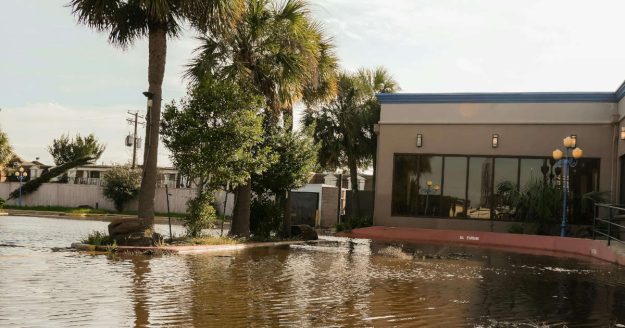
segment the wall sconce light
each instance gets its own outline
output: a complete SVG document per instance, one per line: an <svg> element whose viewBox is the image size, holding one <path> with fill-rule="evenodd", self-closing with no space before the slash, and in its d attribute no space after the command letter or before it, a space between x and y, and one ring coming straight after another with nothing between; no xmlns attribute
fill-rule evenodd
<svg viewBox="0 0 625 328"><path fill-rule="evenodd" d="M573 141L572 147L575 148L577 147L577 136L575 135L571 135L571 138Z"/></svg>
<svg viewBox="0 0 625 328"><path fill-rule="evenodd" d="M492 137L492 148L497 148L498 146L499 137L498 134L493 134Z"/></svg>
<svg viewBox="0 0 625 328"><path fill-rule="evenodd" d="M625 140L625 127L621 127L620 134L620 138L621 140Z"/></svg>
<svg viewBox="0 0 625 328"><path fill-rule="evenodd" d="M416 146L418 147L422 147L423 137L423 135L421 134L417 134L416 141Z"/></svg>

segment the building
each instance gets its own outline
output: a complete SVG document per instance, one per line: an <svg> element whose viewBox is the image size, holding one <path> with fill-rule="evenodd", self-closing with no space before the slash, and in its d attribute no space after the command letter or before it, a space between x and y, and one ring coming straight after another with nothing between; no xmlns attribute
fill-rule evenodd
<svg viewBox="0 0 625 328"><path fill-rule="evenodd" d="M109 165L105 165L89 164L68 170L68 183L73 184L102 185L104 184L103 175L106 171L110 170L115 166ZM194 187L189 179L178 172L178 170L172 167L158 167L157 184L157 188L165 188L165 186L172 189L177 188L189 188Z"/></svg>
<svg viewBox="0 0 625 328"><path fill-rule="evenodd" d="M625 204L625 167L625 113L625 83L614 92L518 93L405 94L380 94L381 112L380 120L376 128L378 139L374 221L374 225L469 230L506 231L515 218L497 200L505 183L521 190L532 181L554 184L562 184L562 167L550 157L555 148L563 149L562 140L569 135L575 138L578 147L583 149L584 155L571 170L570 186L573 202L571 224L587 224L592 217L592 213L584 212L579 205L584 194L593 191L605 191L611 202Z"/></svg>

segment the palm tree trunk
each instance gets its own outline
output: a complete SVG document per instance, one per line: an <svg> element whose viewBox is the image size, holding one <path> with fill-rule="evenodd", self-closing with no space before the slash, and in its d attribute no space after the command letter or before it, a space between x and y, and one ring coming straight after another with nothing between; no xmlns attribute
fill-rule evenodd
<svg viewBox="0 0 625 328"><path fill-rule="evenodd" d="M149 87L148 91L153 94L152 105L149 111L149 116L146 120L146 143L143 167L143 176L141 184L141 190L139 196L138 217L142 222L145 227L152 228L154 223L154 203L157 174L157 159L159 136L162 93L162 86L164 75L166 60L167 41L166 38L166 27L154 24L150 26L149 37L149 56L148 77Z"/></svg>
<svg viewBox="0 0 625 328"><path fill-rule="evenodd" d="M359 192L357 174L358 174L356 161L350 158L348 161L348 165L350 173L350 180L352 187L351 215L360 218L361 214L360 209Z"/></svg>
<svg viewBox="0 0 625 328"><path fill-rule="evenodd" d="M251 195L251 179L249 179L245 185L241 185L237 187L235 204L232 219L231 228L229 235L240 237L250 237L250 217Z"/></svg>

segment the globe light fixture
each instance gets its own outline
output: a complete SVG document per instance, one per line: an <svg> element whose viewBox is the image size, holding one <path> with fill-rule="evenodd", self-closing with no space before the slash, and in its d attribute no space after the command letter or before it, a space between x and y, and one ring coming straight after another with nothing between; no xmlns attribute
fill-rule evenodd
<svg viewBox="0 0 625 328"><path fill-rule="evenodd" d="M18 206L22 207L22 188L23 180L28 177L28 172L25 172L24 168L21 166L16 170L15 175L19 181L20 182L19 191Z"/></svg>

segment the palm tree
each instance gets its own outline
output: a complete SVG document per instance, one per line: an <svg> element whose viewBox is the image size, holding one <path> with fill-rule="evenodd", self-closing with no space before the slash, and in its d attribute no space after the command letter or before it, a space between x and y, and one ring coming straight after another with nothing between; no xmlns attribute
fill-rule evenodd
<svg viewBox="0 0 625 328"><path fill-rule="evenodd" d="M304 124L308 126L315 126L314 139L321 144L318 156L319 164L325 169L332 170L342 167L348 167L350 174L350 180L354 193L354 200L351 204L351 213L357 216L361 215L360 209L357 176L359 168L369 167L375 159L377 139L372 126L379 121L380 106L374 94L381 92L393 92L399 89L397 84L386 70L382 68L377 68L373 70L362 69L355 74L343 72L339 74L338 92L336 97L329 104L316 111L307 109L304 119Z"/></svg>
<svg viewBox="0 0 625 328"><path fill-rule="evenodd" d="M378 67L374 69L360 69L357 73L359 78L362 82L370 95L374 95L380 93L393 93L397 92L401 89L398 84L387 70L383 67ZM368 130L365 135L367 143L368 151L372 156L373 178L373 186L375 190L377 161L377 136L374 130L374 125L378 123L380 119L380 113L381 107L375 96L371 96L366 102L364 115L365 125Z"/></svg>
<svg viewBox="0 0 625 328"><path fill-rule="evenodd" d="M208 35L201 38L202 45L197 49L198 55L188 66L187 76L194 83L198 83L204 79L211 77L236 79L252 85L265 99L265 124L267 128L277 126L281 116L288 122L292 107L305 98L311 102L333 91L332 74L327 72L337 64L331 41L325 37L321 26L310 17L307 2L302 0L290 0L277 4L269 0L247 0L241 19L232 34L227 37ZM249 236L249 228L251 181L238 187L231 231L232 235Z"/></svg>
<svg viewBox="0 0 625 328"><path fill-rule="evenodd" d="M152 94L152 105L148 112L146 128L146 143L143 167L143 175L139 200L138 217L146 229L153 227L155 193L157 172L157 161L162 93L162 86L166 61L167 38L180 36L182 24L187 24L202 33L216 34L223 33L232 27L240 11L241 0L76 0L71 0L68 5L79 22L99 31L109 33L109 43L124 49L140 38L148 37L148 79L149 85L148 92Z"/></svg>

